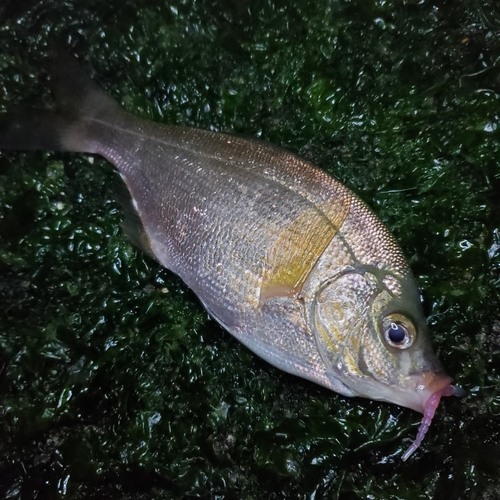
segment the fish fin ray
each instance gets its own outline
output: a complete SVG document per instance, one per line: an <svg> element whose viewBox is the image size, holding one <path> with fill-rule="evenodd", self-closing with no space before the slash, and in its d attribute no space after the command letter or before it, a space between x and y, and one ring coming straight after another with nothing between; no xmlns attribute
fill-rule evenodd
<svg viewBox="0 0 500 500"><path fill-rule="evenodd" d="M103 113L109 114L110 113L122 112L120 105L94 81L80 64L77 59L61 49L57 49L52 52L51 62L49 66L49 73L51 81L51 85L55 95L58 109L67 115L80 118L85 117L91 118Z"/></svg>
<svg viewBox="0 0 500 500"><path fill-rule="evenodd" d="M56 50L47 66L52 86L56 99L56 110L37 110L21 111L4 115L0 120L0 150L43 150L85 152L91 153L98 152L96 146L97 141L92 137L92 118L104 115L108 118L123 112L117 102L103 91L90 77L79 64L75 58L61 50Z"/></svg>
<svg viewBox="0 0 500 500"><path fill-rule="evenodd" d="M57 150L64 150L63 139L66 130L73 125L71 121L53 112L42 110L35 110L29 112L21 111L4 115L0 121L0 150Z"/></svg>
<svg viewBox="0 0 500 500"><path fill-rule="evenodd" d="M123 209L124 215L124 219L121 225L122 229L133 244L154 260L158 260L152 248L151 242L131 193L126 181L124 177L119 174L115 177L114 195L117 201Z"/></svg>
<svg viewBox="0 0 500 500"><path fill-rule="evenodd" d="M299 295L305 282L319 259L341 227L350 209L350 203L329 201L318 207L316 206L300 215L295 221L282 231L274 245L267 253L260 295L260 302L263 303L271 297L291 297Z"/></svg>

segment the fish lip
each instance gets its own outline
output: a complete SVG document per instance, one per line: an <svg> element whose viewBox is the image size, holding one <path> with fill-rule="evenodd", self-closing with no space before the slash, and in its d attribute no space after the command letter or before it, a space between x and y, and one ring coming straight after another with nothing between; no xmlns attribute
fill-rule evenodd
<svg viewBox="0 0 500 500"><path fill-rule="evenodd" d="M452 379L443 372L422 372L422 373L411 376L410 381L407 387L409 389L413 388L413 398L409 398L408 404L406 406L423 414L428 400L434 393L441 392L445 395L455 394L455 388L451 385Z"/></svg>

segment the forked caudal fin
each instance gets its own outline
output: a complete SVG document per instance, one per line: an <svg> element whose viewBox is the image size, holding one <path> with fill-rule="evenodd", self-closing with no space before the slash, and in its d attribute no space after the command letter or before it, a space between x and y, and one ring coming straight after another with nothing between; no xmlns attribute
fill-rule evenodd
<svg viewBox="0 0 500 500"><path fill-rule="evenodd" d="M463 395L463 390L452 385L448 385L432 394L428 399L425 406L423 418L416 437L412 444L402 456L402 460L405 461L416 451L422 442L429 428L442 396L450 396L455 395L459 396Z"/></svg>
<svg viewBox="0 0 500 500"><path fill-rule="evenodd" d="M40 150L86 152L91 153L95 152L95 144L91 135L92 128L90 122L94 118L98 116L110 117L122 112L120 106L93 81L75 59L63 51L53 51L51 60L47 66L58 109L52 110L32 110L13 113L0 117L0 150Z"/></svg>
<svg viewBox="0 0 500 500"><path fill-rule="evenodd" d="M64 151L94 153L102 153L104 139L101 132L104 125L109 126L122 118L125 114L120 105L95 83L74 57L61 50L56 50L51 52L51 57L46 66L55 98L56 106L54 110L32 110L13 113L0 117L0 150L25 150ZM125 220L123 226L132 241L154 259L156 258L133 201L129 187L125 189L117 182L117 197L125 211Z"/></svg>

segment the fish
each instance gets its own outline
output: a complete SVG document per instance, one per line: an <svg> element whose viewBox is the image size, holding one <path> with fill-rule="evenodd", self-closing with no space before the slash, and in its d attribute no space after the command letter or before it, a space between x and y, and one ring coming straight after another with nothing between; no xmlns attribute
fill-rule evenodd
<svg viewBox="0 0 500 500"><path fill-rule="evenodd" d="M56 108L6 114L0 118L0 150L42 150L67 151L100 155L113 164L129 194L124 202L124 230L139 248L178 276L192 289L208 312L220 325L257 355L279 369L308 380L344 396L369 398L406 407L424 414L416 439L401 458L406 461L421 444L442 397L460 394L433 351L414 276L398 244L383 223L359 197L333 177L286 149L260 141L213 131L156 123L129 114L90 78L75 57L58 53L47 66L55 98Z"/></svg>

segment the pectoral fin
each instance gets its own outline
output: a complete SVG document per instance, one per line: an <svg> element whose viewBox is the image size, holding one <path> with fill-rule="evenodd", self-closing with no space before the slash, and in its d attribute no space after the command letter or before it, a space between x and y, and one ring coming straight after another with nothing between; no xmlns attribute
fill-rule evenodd
<svg viewBox="0 0 500 500"><path fill-rule="evenodd" d="M293 297L299 294L310 273L325 250L337 233L349 212L350 203L336 203L332 201L324 203L322 207L313 207L301 215L291 224L283 230L273 247L269 250L266 261L260 295L261 304L273 297Z"/></svg>

